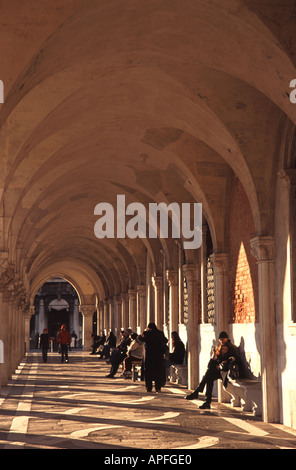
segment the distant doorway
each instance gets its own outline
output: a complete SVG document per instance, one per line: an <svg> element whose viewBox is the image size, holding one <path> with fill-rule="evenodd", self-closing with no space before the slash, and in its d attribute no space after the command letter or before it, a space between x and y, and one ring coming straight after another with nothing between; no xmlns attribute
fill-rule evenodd
<svg viewBox="0 0 296 470"><path fill-rule="evenodd" d="M57 351L57 337L62 325L65 324L67 328L68 332L69 330L70 319L69 316L69 311L66 309L59 310L51 309L49 313L48 314L48 332L50 337L53 338L53 349Z"/></svg>

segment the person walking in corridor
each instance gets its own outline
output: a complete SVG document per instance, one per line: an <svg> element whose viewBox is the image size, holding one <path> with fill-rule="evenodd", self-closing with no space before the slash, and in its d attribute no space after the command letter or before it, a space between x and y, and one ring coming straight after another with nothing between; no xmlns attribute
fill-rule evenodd
<svg viewBox="0 0 296 470"><path fill-rule="evenodd" d="M42 351L42 358L44 363L47 363L47 357L49 346L49 342L50 342L49 338L48 331L47 329L43 329L43 332L40 337L40 347Z"/></svg>
<svg viewBox="0 0 296 470"><path fill-rule="evenodd" d="M69 362L68 355L68 347L71 342L71 338L70 334L67 330L66 325L62 325L60 333L59 333L57 341L61 348L61 362L64 362L64 358L66 363Z"/></svg>

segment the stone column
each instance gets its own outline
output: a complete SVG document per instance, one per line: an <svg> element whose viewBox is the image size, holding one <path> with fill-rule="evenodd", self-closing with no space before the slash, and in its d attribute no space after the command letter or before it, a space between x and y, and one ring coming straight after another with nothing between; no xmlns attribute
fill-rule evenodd
<svg viewBox="0 0 296 470"><path fill-rule="evenodd" d="M213 263L214 273L214 287L215 309L215 321L218 328L218 332L223 330L228 331L229 315L229 267L228 254L224 253L216 253L210 256Z"/></svg>
<svg viewBox="0 0 296 470"><path fill-rule="evenodd" d="M47 328L47 322L45 316L45 310L44 301L41 297L40 299L39 304L39 334L41 335L43 331L44 328Z"/></svg>
<svg viewBox="0 0 296 470"><path fill-rule="evenodd" d="M142 333L147 325L146 304L146 286L144 285L139 285L137 286L138 300L138 329L138 334Z"/></svg>
<svg viewBox="0 0 296 470"><path fill-rule="evenodd" d="M178 276L178 271L174 270L166 270L166 276L169 286L169 313L170 331L170 335L174 331L178 332L179 318L179 309Z"/></svg>
<svg viewBox="0 0 296 470"><path fill-rule="evenodd" d="M164 319L163 304L163 278L160 276L152 276L152 284L154 288L155 304L155 323L158 328L162 330L163 330Z"/></svg>
<svg viewBox="0 0 296 470"><path fill-rule="evenodd" d="M129 327L133 330L131 331L136 332L137 322L137 318L136 299L136 291L133 289L129 289L128 291L129 305Z"/></svg>
<svg viewBox="0 0 296 470"><path fill-rule="evenodd" d="M116 323L115 312L115 307L114 298L110 298L109 303L109 324L110 328L113 332L115 334Z"/></svg>
<svg viewBox="0 0 296 470"><path fill-rule="evenodd" d="M261 336L261 366L262 388L263 412L263 418L264 422L279 422L280 413L279 412L279 395L278 372L277 345L277 332L276 323L275 300L274 267L274 256L275 244L274 237L264 236L254 238L250 241L252 254L256 257L258 268L259 313Z"/></svg>
<svg viewBox="0 0 296 470"><path fill-rule="evenodd" d="M183 273L187 280L188 300L188 357L187 361L188 367L188 388L192 390L196 388L198 384L199 374L198 342L197 331L198 333L198 322L197 299L198 299L197 292L197 282L198 270L196 264L188 264L183 266Z"/></svg>
<svg viewBox="0 0 296 470"><path fill-rule="evenodd" d="M215 321L218 328L218 334L222 331L228 332L229 318L229 257L227 253L216 253L210 256L213 263L214 275L214 288L215 310ZM221 381L217 381L218 395L218 402L229 402L230 400L229 395L223 388Z"/></svg>
<svg viewBox="0 0 296 470"><path fill-rule="evenodd" d="M106 336L108 336L109 328L110 330L109 321L109 303L105 298L104 303L104 328Z"/></svg>
<svg viewBox="0 0 296 470"><path fill-rule="evenodd" d="M78 342L80 338L80 334L79 319L79 303L78 299L74 299L73 316L73 329L75 332L77 336L77 344L79 344Z"/></svg>
<svg viewBox="0 0 296 470"><path fill-rule="evenodd" d="M81 312L83 316L83 327L82 338L83 350L88 351L86 350L91 350L91 346L92 342L91 334L93 333L93 315L96 309L96 307L92 305L82 305L80 308Z"/></svg>
<svg viewBox="0 0 296 470"><path fill-rule="evenodd" d="M30 323L31 319L35 312L35 308L34 305L31 305L25 313L25 338L26 352L29 352L30 350Z"/></svg>
<svg viewBox="0 0 296 470"><path fill-rule="evenodd" d="M122 327L123 329L127 329L129 326L129 304L128 293L123 293L121 294L122 302Z"/></svg>
<svg viewBox="0 0 296 470"><path fill-rule="evenodd" d="M104 329L104 303L103 301L99 301L98 308L97 307L98 315L98 321L99 335Z"/></svg>
<svg viewBox="0 0 296 470"><path fill-rule="evenodd" d="M122 305L121 296L118 295L114 297L115 309L116 326L115 329L114 333L116 337L119 337L122 325Z"/></svg>
<svg viewBox="0 0 296 470"><path fill-rule="evenodd" d="M202 231L202 244L200 250L201 248L201 295L202 317L202 323L208 323L208 315L207 304L208 306L207 297L207 233L208 229L207 226L203 226Z"/></svg>
<svg viewBox="0 0 296 470"><path fill-rule="evenodd" d="M2 386L6 385L8 381L9 377L10 363L10 355L9 351L10 347L9 328L9 308L10 292L3 292L1 296L0 317L0 338L3 342L4 348L4 362L1 366L1 382Z"/></svg>

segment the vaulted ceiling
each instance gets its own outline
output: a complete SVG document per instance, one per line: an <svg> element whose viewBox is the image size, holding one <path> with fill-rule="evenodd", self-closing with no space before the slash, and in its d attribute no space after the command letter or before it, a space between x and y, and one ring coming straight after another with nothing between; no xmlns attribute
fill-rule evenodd
<svg viewBox="0 0 296 470"><path fill-rule="evenodd" d="M227 233L226 219L228 189L233 174L239 178L248 197L257 235L273 232L274 187L280 149L288 131L296 125L296 106L289 101L289 83L296 75L296 9L293 1L191 0L126 0L75 1L35 0L14 1L3 0L0 6L0 70L5 89L5 103L0 106L0 125L1 251L7 252L20 275L34 290L51 275L62 275L84 285L85 292L95 291L100 297L121 292L143 280L147 251L156 267L161 248L172 265L172 240L128 239L97 239L94 235L94 206L103 201L116 205L117 194L125 194L127 202L199 202L203 203L203 214L210 228L215 250L223 252Z"/></svg>

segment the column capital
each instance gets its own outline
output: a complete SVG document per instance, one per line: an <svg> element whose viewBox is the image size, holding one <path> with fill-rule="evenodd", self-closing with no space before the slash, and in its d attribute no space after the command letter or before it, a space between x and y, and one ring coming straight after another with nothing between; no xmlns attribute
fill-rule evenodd
<svg viewBox="0 0 296 470"><path fill-rule="evenodd" d="M169 286L177 286L178 284L178 271L176 270L168 269L166 272L166 278L169 284Z"/></svg>
<svg viewBox="0 0 296 470"><path fill-rule="evenodd" d="M186 278L187 282L196 282L197 280L197 266L194 264L186 264L184 265L183 266L183 272Z"/></svg>
<svg viewBox="0 0 296 470"><path fill-rule="evenodd" d="M136 298L136 290L134 289L130 289L129 288L128 293L129 300L135 300Z"/></svg>
<svg viewBox="0 0 296 470"><path fill-rule="evenodd" d="M285 181L287 188L290 188L292 186L296 186L296 169L290 168L289 169L285 169L281 170L277 173L278 177Z"/></svg>
<svg viewBox="0 0 296 470"><path fill-rule="evenodd" d="M8 262L8 259L4 258L0 256L0 292L5 292L7 289L12 287L14 282L18 279L18 277L15 272L14 265ZM0 254L3 255L3 253Z"/></svg>
<svg viewBox="0 0 296 470"><path fill-rule="evenodd" d="M275 255L275 242L274 237L270 236L259 236L250 240L251 252L256 259L258 263L265 262L273 262Z"/></svg>
<svg viewBox="0 0 296 470"><path fill-rule="evenodd" d="M114 298L114 302L117 304L121 304L122 301L121 296L122 295L115 295Z"/></svg>
<svg viewBox="0 0 296 470"><path fill-rule="evenodd" d="M82 312L83 317L90 316L92 316L96 310L96 307L93 305L81 305L80 308L81 314Z"/></svg>
<svg viewBox="0 0 296 470"><path fill-rule="evenodd" d="M163 278L160 276L153 275L151 278L152 284L155 290L158 290L162 288L163 286Z"/></svg>
<svg viewBox="0 0 296 470"><path fill-rule="evenodd" d="M137 292L140 297L145 297L146 295L146 286L142 284L138 284L140 285L137 285Z"/></svg>
<svg viewBox="0 0 296 470"><path fill-rule="evenodd" d="M123 292L125 293L121 293L121 300L124 301L128 301L128 292Z"/></svg>
<svg viewBox="0 0 296 470"><path fill-rule="evenodd" d="M229 270L229 257L228 253L222 253L218 252L211 255L210 254L210 259L214 266L214 268L217 272L219 274L224 274L228 272Z"/></svg>

